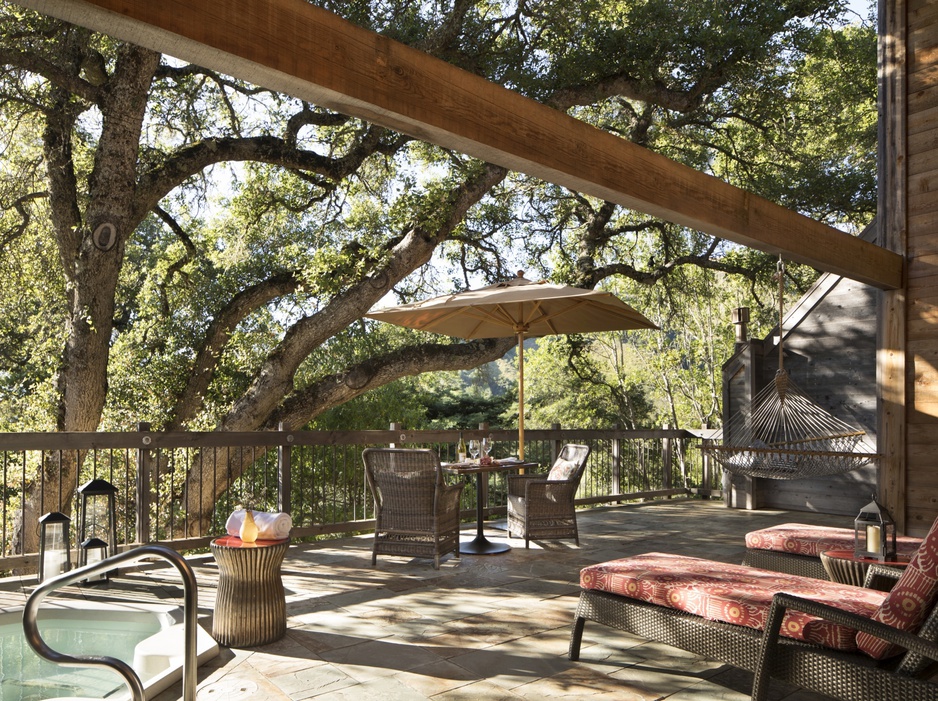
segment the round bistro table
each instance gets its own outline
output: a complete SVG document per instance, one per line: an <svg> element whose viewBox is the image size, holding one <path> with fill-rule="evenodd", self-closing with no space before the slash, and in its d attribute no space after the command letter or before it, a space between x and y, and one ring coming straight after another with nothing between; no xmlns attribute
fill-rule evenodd
<svg viewBox="0 0 938 701"><path fill-rule="evenodd" d="M443 469L450 473L463 476L475 474L476 478L477 496L476 500L477 510L477 525L476 536L470 541L460 543L459 548L460 554L487 555L504 553L511 550L511 546L503 542L495 542L488 540L484 534L484 511L487 500L487 473L495 472L534 468L538 467L538 463L526 462L504 462L494 461L486 464L474 463L451 463L443 464Z"/></svg>
<svg viewBox="0 0 938 701"><path fill-rule="evenodd" d="M857 558L852 550L833 550L820 553L821 562L831 581L844 584L850 584L856 586L863 586L867 571L871 564L879 564L894 568L905 568L909 563L909 557L901 556L895 561L882 561L871 558Z"/></svg>
<svg viewBox="0 0 938 701"><path fill-rule="evenodd" d="M271 643L283 637L286 631L286 615L285 596L280 570L290 539L274 540L258 540L254 543L245 543L235 536L224 536L211 541L210 547L218 566L219 574L215 609L213 620L212 636L219 644L229 647L249 647Z"/></svg>

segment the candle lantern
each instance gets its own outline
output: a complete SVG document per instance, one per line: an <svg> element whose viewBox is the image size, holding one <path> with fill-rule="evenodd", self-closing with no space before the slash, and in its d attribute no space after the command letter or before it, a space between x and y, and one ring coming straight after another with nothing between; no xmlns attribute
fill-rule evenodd
<svg viewBox="0 0 938 701"><path fill-rule="evenodd" d="M96 537L90 537L81 543L81 560L82 564L93 564L102 561L108 557L108 544L103 540ZM90 576L81 581L87 584L93 584L105 582L109 581L109 572L102 572Z"/></svg>
<svg viewBox="0 0 938 701"><path fill-rule="evenodd" d="M117 553L116 532L116 487L102 479L93 479L79 487L78 492L81 498L81 509L79 527L79 540L81 544L79 556L79 565L86 565L93 553L100 560Z"/></svg>
<svg viewBox="0 0 938 701"><path fill-rule="evenodd" d="M42 582L47 578L55 577L69 570L71 566L69 536L70 518L59 512L50 512L39 518L40 531L38 581Z"/></svg>
<svg viewBox="0 0 938 701"><path fill-rule="evenodd" d="M855 520L855 556L883 561L896 561L896 524L886 509L876 501L874 496L873 501L862 508Z"/></svg>

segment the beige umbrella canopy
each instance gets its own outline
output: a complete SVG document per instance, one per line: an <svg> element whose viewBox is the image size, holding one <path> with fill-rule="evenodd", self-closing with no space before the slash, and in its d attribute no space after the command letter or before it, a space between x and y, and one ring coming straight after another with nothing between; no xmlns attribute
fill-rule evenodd
<svg viewBox="0 0 938 701"><path fill-rule="evenodd" d="M411 328L467 339L494 338L517 336L519 367L519 458L524 459L524 393L523 342L526 337L634 329L657 329L655 325L640 313L610 293L528 280L520 271L514 279L475 290L433 298L425 301L374 310L368 313L367 317Z"/></svg>

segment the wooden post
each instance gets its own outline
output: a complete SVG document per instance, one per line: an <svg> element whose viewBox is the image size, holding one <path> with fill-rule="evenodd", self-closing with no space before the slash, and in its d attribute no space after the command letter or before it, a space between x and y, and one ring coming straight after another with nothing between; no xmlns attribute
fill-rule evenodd
<svg viewBox="0 0 938 701"><path fill-rule="evenodd" d="M662 439L662 449L663 489L671 489L673 481L672 474L672 463L673 459L672 448L672 440L667 436ZM669 430L669 424L664 424L662 429Z"/></svg>
<svg viewBox="0 0 938 701"><path fill-rule="evenodd" d="M286 513L290 513L292 506L292 444L295 437L291 434L287 433L278 448L278 481L277 510ZM282 422L277 426L279 431L284 432L284 426Z"/></svg>
<svg viewBox="0 0 938 701"><path fill-rule="evenodd" d="M558 459L563 447L563 440L558 438L552 441L551 452L551 466ZM561 423L554 423L550 426L552 431L561 431Z"/></svg>
<svg viewBox="0 0 938 701"><path fill-rule="evenodd" d="M394 431L403 431L403 424L398 422L391 422L389 426L389 430ZM391 448L403 447L403 444L399 445L393 442L389 444L390 449Z"/></svg>
<svg viewBox="0 0 938 701"><path fill-rule="evenodd" d="M152 451L147 447L150 443L151 437L144 434L141 438L141 447L137 449L136 463L135 496L136 505L135 522L135 536L138 543L150 543L149 515L150 505L150 468L152 460ZM149 422L138 422L137 431L142 434L148 433L151 426Z"/></svg>
<svg viewBox="0 0 938 701"><path fill-rule="evenodd" d="M612 483L610 487L612 494L618 494L622 493L621 484L621 443L617 433L611 442L611 479ZM617 431L619 427L617 423L614 427Z"/></svg>
<svg viewBox="0 0 938 701"><path fill-rule="evenodd" d="M880 112L878 142L878 209L879 243L883 247L904 257L908 253L910 236L909 223L909 169L907 45L908 33L906 0L879 0L879 92ZM910 429L906 422L914 415L919 378L913 383L906 366L908 355L908 335L907 322L910 285L907 272L900 289L884 293L878 316L877 362L878 406L877 451L884 455L878 473L880 499L895 519L898 533L907 533L909 525L907 494L907 439ZM932 255L928 255L927 269L931 268Z"/></svg>

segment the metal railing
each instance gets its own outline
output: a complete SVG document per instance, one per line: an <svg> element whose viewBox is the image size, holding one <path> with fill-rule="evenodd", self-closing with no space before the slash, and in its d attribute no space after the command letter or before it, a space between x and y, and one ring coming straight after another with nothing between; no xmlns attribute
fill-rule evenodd
<svg viewBox="0 0 938 701"><path fill-rule="evenodd" d="M117 487L116 512L118 548L159 541L181 551L202 548L225 531L225 519L238 506L291 513L296 538L363 532L373 528L373 502L365 482L360 453L367 447L394 445L432 448L445 462L454 460L459 431L407 431L392 427L385 431L273 431L242 433L149 432L91 433L0 434L0 464L5 492L0 508L0 570L32 568L37 562L36 548L27 544L38 543L39 515L29 513L23 496L29 488L42 494L44 504L59 503L58 510L71 516L72 547L78 530L79 496L76 489L89 479L105 479ZM576 500L584 506L674 495L691 491L704 494L719 494L722 471L698 449L703 433L669 429L632 431L556 429L526 431L525 458L549 467L564 443L587 443L593 449ZM494 440L494 457L517 454L516 431L482 428L462 431L465 440L486 436ZM490 477L485 514L504 514L507 498L503 474ZM211 496L211 513L199 521L183 506L182 495L195 489ZM467 520L473 520L478 496L473 482L463 492L463 509ZM59 479L54 496L48 475L70 466L75 477L66 485ZM223 490L218 480L240 474ZM24 531L32 528L31 540Z"/></svg>
<svg viewBox="0 0 938 701"><path fill-rule="evenodd" d="M155 557L167 560L181 573L184 585L184 654L182 674L183 701L195 701L197 686L197 630L198 596L195 574L186 560L177 552L165 546L153 544L148 544L127 552L114 555L102 561L87 565L42 582L28 597L23 613L23 626L26 639L34 651L41 657L56 664L79 667L103 667L111 669L123 678L130 691L133 701L146 701L146 692L141 678L129 664L117 658L106 656L71 655L59 652L48 646L41 636L38 625L38 616L43 600L51 593L63 587L134 562Z"/></svg>

